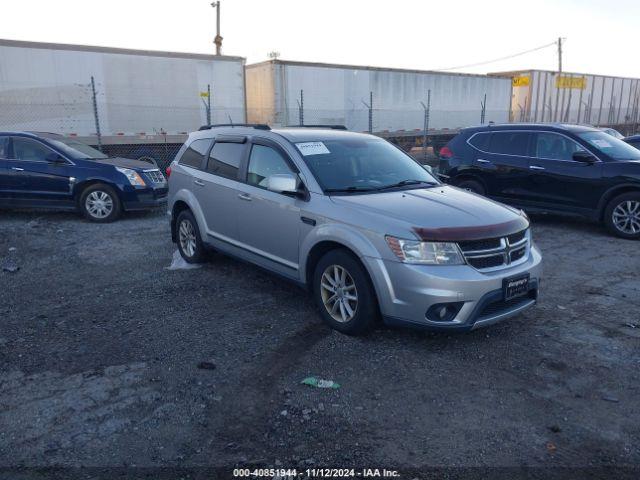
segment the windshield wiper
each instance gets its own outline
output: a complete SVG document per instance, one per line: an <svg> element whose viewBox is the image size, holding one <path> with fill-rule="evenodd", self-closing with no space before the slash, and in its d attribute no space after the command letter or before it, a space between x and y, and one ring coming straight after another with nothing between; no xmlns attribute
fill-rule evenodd
<svg viewBox="0 0 640 480"><path fill-rule="evenodd" d="M439 185L435 182L428 181L422 180L416 180L408 179L396 183L376 188L378 190L382 190L399 187L405 186L416 185L420 185L422 184L432 186Z"/></svg>

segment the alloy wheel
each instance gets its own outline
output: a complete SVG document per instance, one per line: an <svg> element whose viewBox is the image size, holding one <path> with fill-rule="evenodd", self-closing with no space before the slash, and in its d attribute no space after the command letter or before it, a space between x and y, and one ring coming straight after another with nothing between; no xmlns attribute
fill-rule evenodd
<svg viewBox="0 0 640 480"><path fill-rule="evenodd" d="M343 266L337 265L330 265L325 270L321 278L321 295L324 306L333 319L339 322L344 323L353 319L356 314L358 303L358 295L355 283L351 275Z"/></svg>
<svg viewBox="0 0 640 480"><path fill-rule="evenodd" d="M196 236L195 229L193 225L190 220L185 219L180 223L179 230L179 239L182 250L188 257L193 257L195 253L197 245L196 240Z"/></svg>
<svg viewBox="0 0 640 480"><path fill-rule="evenodd" d="M633 235L640 233L640 201L630 200L626 200L616 206L612 214L613 225L621 232Z"/></svg>
<svg viewBox="0 0 640 480"><path fill-rule="evenodd" d="M85 200L85 207L91 216L98 219L103 219L107 217L112 213L114 206L113 200L109 194L101 190L97 190L90 193Z"/></svg>

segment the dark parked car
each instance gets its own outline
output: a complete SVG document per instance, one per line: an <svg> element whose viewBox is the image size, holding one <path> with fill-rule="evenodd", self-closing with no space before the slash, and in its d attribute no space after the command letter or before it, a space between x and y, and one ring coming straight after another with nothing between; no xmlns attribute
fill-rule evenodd
<svg viewBox="0 0 640 480"><path fill-rule="evenodd" d="M623 238L640 239L640 150L600 130L586 126L551 124L509 124L486 126L464 129L440 151L439 172L449 183L527 210L575 214L603 222L611 232Z"/></svg>
<svg viewBox="0 0 640 480"><path fill-rule="evenodd" d="M107 222L115 220L124 211L154 208L166 203L168 188L165 177L156 166L142 161L119 158L109 158L101 152L76 140L56 134L20 132L0 132L0 208L22 208L26 207L49 208L81 211L87 219L97 222Z"/></svg>
<svg viewBox="0 0 640 480"><path fill-rule="evenodd" d="M634 135L624 138L624 141L629 144L640 150L640 135Z"/></svg>

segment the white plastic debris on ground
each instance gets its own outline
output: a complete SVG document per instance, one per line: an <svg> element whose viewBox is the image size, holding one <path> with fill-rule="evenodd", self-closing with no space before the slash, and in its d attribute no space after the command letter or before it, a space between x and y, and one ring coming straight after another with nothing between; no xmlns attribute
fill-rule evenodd
<svg viewBox="0 0 640 480"><path fill-rule="evenodd" d="M177 249L173 255L171 265L165 269L169 270L183 270L196 269L201 267L201 264L191 264L185 261L180 254L180 253Z"/></svg>

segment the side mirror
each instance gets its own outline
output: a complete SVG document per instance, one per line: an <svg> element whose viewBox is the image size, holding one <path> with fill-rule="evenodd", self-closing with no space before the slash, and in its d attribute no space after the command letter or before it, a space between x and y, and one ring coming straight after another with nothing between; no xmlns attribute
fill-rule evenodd
<svg viewBox="0 0 640 480"><path fill-rule="evenodd" d="M426 171L432 175L435 175L433 171L433 169L430 165L424 164L422 166Z"/></svg>
<svg viewBox="0 0 640 480"><path fill-rule="evenodd" d="M290 174L275 174L268 177L267 182L267 189L279 193L298 194L298 180L297 176Z"/></svg>
<svg viewBox="0 0 640 480"><path fill-rule="evenodd" d="M591 153L585 150L581 150L573 153L572 157L574 161L591 164L595 163L597 160Z"/></svg>

